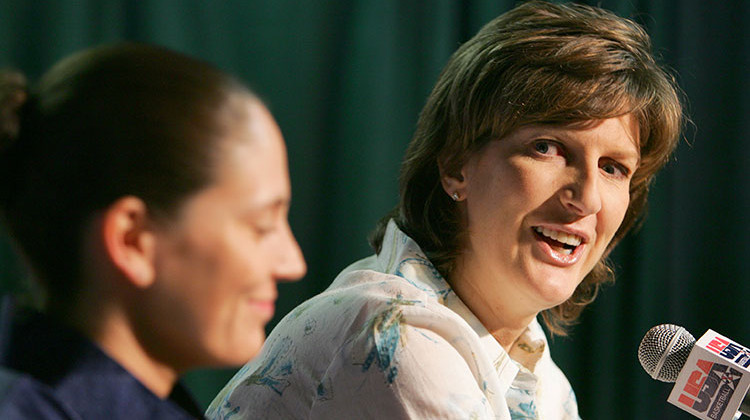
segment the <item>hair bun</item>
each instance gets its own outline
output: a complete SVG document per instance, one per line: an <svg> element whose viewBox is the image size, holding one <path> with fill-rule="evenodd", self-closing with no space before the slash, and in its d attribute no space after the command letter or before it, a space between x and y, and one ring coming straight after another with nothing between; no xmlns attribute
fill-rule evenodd
<svg viewBox="0 0 750 420"><path fill-rule="evenodd" d="M0 72L0 151L16 140L19 133L20 127L19 111L21 107L26 101L28 97L26 79L23 74L13 71L4 70Z"/></svg>

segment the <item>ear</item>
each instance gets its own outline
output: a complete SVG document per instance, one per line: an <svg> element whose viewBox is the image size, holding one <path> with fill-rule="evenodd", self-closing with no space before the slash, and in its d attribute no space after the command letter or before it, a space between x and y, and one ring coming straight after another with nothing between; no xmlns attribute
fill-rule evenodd
<svg viewBox="0 0 750 420"><path fill-rule="evenodd" d="M438 165L441 183L444 190L454 201L462 201L465 197L464 191L466 187L466 179L463 166L457 171L448 171L442 161L438 161Z"/></svg>
<svg viewBox="0 0 750 420"><path fill-rule="evenodd" d="M102 223L102 234L106 252L112 263L131 283L140 288L147 288L153 283L155 276L154 260L155 248L155 237L149 226L149 220L146 204L140 199L133 196L127 196L119 199L109 206L105 212Z"/></svg>

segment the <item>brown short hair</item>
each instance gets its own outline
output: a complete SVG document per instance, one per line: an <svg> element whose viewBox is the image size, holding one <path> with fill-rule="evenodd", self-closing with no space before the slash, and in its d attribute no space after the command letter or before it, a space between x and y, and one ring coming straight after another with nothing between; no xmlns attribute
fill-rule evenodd
<svg viewBox="0 0 750 420"><path fill-rule="evenodd" d="M649 186L655 174L668 160L678 141L683 121L682 108L676 81L654 59L648 35L638 24L598 8L574 4L563 5L531 0L492 20L454 53L443 70L420 115L415 134L409 146L401 169L400 202L392 214L400 228L416 241L446 279L450 279L463 234L457 207L441 188L439 162L445 174L457 174L470 156L492 140L500 139L522 126L533 124L568 125L633 113L638 123L640 132L640 165L633 176L630 188L630 204L623 222L602 259L586 277L567 301L542 313L543 319L552 333L564 335L565 329L595 297L600 285L613 277L605 258L614 246L641 218L645 210ZM385 221L381 222L373 237L373 244L379 252Z"/></svg>

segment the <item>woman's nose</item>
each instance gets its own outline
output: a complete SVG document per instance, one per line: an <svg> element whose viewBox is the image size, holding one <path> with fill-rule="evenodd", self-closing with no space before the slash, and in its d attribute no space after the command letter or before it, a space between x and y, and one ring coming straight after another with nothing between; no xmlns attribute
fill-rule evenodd
<svg viewBox="0 0 750 420"><path fill-rule="evenodd" d="M564 187L561 196L561 201L564 207L579 216L586 216L598 213L602 207L602 199L599 186L598 167L596 168L583 168L576 170L572 180Z"/></svg>
<svg viewBox="0 0 750 420"><path fill-rule="evenodd" d="M305 275L307 268L305 260L301 250L288 224L280 245L277 249L277 263L274 268L274 274L277 281L294 281L300 279Z"/></svg>

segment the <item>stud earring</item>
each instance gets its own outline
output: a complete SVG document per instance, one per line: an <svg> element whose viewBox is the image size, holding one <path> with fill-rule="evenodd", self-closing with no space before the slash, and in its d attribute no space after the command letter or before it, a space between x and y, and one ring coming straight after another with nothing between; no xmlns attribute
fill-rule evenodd
<svg viewBox="0 0 750 420"><path fill-rule="evenodd" d="M458 193L457 192L453 192L453 195L452 193L451 197L454 201L458 201L460 197Z"/></svg>

